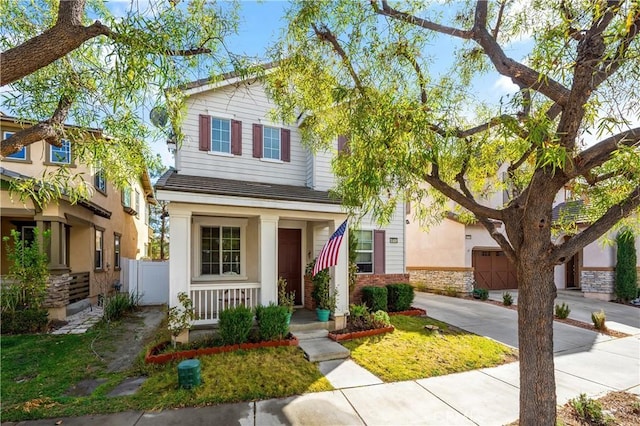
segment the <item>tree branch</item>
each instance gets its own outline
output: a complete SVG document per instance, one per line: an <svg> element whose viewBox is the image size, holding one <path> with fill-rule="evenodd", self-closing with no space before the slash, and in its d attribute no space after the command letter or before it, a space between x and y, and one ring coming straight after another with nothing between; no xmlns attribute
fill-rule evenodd
<svg viewBox="0 0 640 426"><path fill-rule="evenodd" d="M345 51L343 50L334 34L324 25L322 30L318 28L315 24L311 24L315 33L320 40L328 43L332 46L334 50L340 57L343 63L347 68L357 88L361 94L365 94L364 87L350 60Z"/></svg>
<svg viewBox="0 0 640 426"><path fill-rule="evenodd" d="M405 58L413 67L417 75L418 79L418 84L420 89L421 97L421 103L425 106L428 100L425 85L426 80L419 64L416 59L407 52L406 47L402 46L398 46L397 53L401 56Z"/></svg>
<svg viewBox="0 0 640 426"><path fill-rule="evenodd" d="M434 162L433 167L432 174L426 174L424 178L426 182L449 198L474 214L479 219L483 217L492 219L501 220L503 215L502 211L494 209L484 206L465 196L439 178L437 165Z"/></svg>
<svg viewBox="0 0 640 426"><path fill-rule="evenodd" d="M485 227L491 236L499 245L503 250L505 254L510 261L515 264L517 260L515 252L513 248L510 243L502 233L498 231L495 223L485 218L478 218L479 222Z"/></svg>
<svg viewBox="0 0 640 426"><path fill-rule="evenodd" d="M554 247L549 256L553 263L561 263L580 249L595 241L619 221L637 211L640 204L640 187L636 187L625 200L613 206L601 217L592 224L585 230L571 238L562 244Z"/></svg>
<svg viewBox="0 0 640 426"><path fill-rule="evenodd" d="M500 2L500 6L497 17L496 22L496 24L492 32L492 37L497 40L501 23L502 23L502 21L504 10L508 1L504 0Z"/></svg>
<svg viewBox="0 0 640 426"><path fill-rule="evenodd" d="M573 164L577 167L567 174L570 179L578 176L587 174L592 169L603 164L611 158L611 154L620 146L635 146L639 144L640 140L640 126L617 134L603 140L578 154L573 160Z"/></svg>
<svg viewBox="0 0 640 426"><path fill-rule="evenodd" d="M0 142L0 153L4 158L20 150L25 146L43 140L53 145L59 146L62 126L68 114L70 108L73 102L71 98L63 97L59 102L56 110L50 119L14 133L12 136Z"/></svg>
<svg viewBox="0 0 640 426"><path fill-rule="evenodd" d="M387 16L396 19L430 30L449 35L464 39L471 39L472 35L471 31L462 30L451 27L441 25L431 21L400 11L389 6L387 0L381 0L382 8L378 7L377 0L369 0L375 12L383 16Z"/></svg>

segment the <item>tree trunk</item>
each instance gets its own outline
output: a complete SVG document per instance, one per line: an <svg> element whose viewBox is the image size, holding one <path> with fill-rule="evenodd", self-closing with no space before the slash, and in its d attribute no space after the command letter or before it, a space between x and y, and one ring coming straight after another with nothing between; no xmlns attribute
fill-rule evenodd
<svg viewBox="0 0 640 426"><path fill-rule="evenodd" d="M535 425L555 425L556 415L556 394L553 353L553 311L556 294L553 265L544 264L538 255L521 252L517 264L519 292L518 297L518 327L520 370L520 426Z"/></svg>

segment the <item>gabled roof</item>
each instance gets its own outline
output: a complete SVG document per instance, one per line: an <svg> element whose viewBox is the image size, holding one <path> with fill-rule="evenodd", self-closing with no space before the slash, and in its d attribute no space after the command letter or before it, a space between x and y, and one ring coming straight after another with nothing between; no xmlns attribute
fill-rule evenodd
<svg viewBox="0 0 640 426"><path fill-rule="evenodd" d="M333 197L327 192L314 190L310 188L299 186L264 183L216 178L212 177L196 176L179 174L173 169L169 169L157 182L155 186L156 190L161 190L194 193L267 199L341 205L341 200Z"/></svg>
<svg viewBox="0 0 640 426"><path fill-rule="evenodd" d="M223 74L196 80L177 87L187 94L193 94L203 92L217 88L224 87L233 84L239 83L247 80L254 79L258 77L255 73L249 73L245 74L237 71L232 71ZM257 65L257 66L266 71L273 69L278 65L276 61Z"/></svg>
<svg viewBox="0 0 640 426"><path fill-rule="evenodd" d="M565 222L585 223L590 222L584 208L584 202L581 200L574 200L561 203L555 206L552 211L552 221L557 222L561 220Z"/></svg>

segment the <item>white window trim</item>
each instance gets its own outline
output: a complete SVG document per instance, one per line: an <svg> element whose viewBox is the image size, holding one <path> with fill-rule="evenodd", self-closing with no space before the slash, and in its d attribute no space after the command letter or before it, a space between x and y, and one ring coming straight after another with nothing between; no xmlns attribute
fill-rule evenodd
<svg viewBox="0 0 640 426"><path fill-rule="evenodd" d="M214 155L229 156L233 157L235 155L231 153L232 149L233 129L233 123L234 117L227 114L219 114L215 113L217 114L210 115L210 126L209 130L210 136L210 140L209 153ZM229 152L219 151L213 151L213 119L225 120L229 121ZM229 117L224 117L223 115L227 115Z"/></svg>
<svg viewBox="0 0 640 426"><path fill-rule="evenodd" d="M262 156L260 159L264 161L271 162L284 163L282 160L282 128L277 126L269 125L262 125ZM267 128L276 130L278 135L279 149L278 148L279 157L277 159L265 157L265 131Z"/></svg>
<svg viewBox="0 0 640 426"><path fill-rule="evenodd" d="M53 153L53 149L56 148L60 148L53 145L49 145L49 161L51 164L64 165L68 165L72 164L72 149L70 140L66 139L60 139L61 143L68 143L69 145L69 161L67 162L55 161Z"/></svg>
<svg viewBox="0 0 640 426"><path fill-rule="evenodd" d="M246 272L247 263L246 250L246 230L248 223L247 219L226 218L216 217L194 217L192 225L192 281L197 282L213 282L244 281L248 279ZM202 275L200 272L201 254L200 245L202 227L240 227L240 254L241 258L240 267L240 275Z"/></svg>
<svg viewBox="0 0 640 426"><path fill-rule="evenodd" d="M375 272L375 229L365 228L363 229L359 229L356 231L364 231L371 232L371 262L372 268L371 272L359 272L356 274L361 275L373 275ZM361 252L366 253L370 252L368 251L357 250L356 248L356 253Z"/></svg>
<svg viewBox="0 0 640 426"><path fill-rule="evenodd" d="M212 118L216 118L232 120L235 119L236 115L222 112L215 111L207 109L206 111L207 115L211 116Z"/></svg>
<svg viewBox="0 0 640 426"><path fill-rule="evenodd" d="M94 270L105 270L104 263L105 265L104 252L104 237L105 233L104 230L99 229L95 229L94 238L95 249L94 250L94 263L96 263L95 255L100 251L100 265L94 264ZM97 239L98 231L101 235L100 240L100 246L98 246L98 237Z"/></svg>
<svg viewBox="0 0 640 426"><path fill-rule="evenodd" d="M27 146L23 146L20 151L18 151L15 153L22 151L24 152L24 158L14 157L8 156L4 158L11 161L21 161L26 162L28 161ZM9 131L3 131L3 139L6 139L12 135L16 133L15 132Z"/></svg>
<svg viewBox="0 0 640 426"><path fill-rule="evenodd" d="M286 163L282 160L267 158L261 158L258 160L269 163L283 164Z"/></svg>

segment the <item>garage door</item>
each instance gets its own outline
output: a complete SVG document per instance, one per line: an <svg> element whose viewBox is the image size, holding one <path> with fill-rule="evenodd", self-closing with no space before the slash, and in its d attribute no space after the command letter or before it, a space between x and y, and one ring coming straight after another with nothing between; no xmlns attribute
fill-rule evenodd
<svg viewBox="0 0 640 426"><path fill-rule="evenodd" d="M472 264L474 268L474 278L478 287L492 290L511 289L517 289L517 285L516 270L514 266L508 259L503 251L477 250L473 250Z"/></svg>

